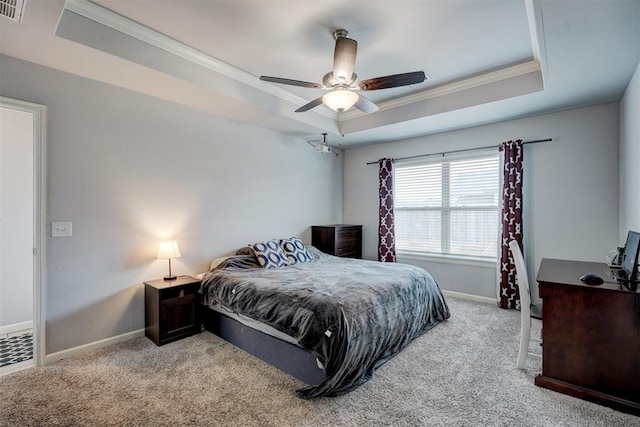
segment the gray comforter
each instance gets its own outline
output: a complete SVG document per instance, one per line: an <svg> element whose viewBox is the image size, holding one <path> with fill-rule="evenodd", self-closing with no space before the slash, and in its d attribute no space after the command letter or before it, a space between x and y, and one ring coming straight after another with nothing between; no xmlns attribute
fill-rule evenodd
<svg viewBox="0 0 640 427"><path fill-rule="evenodd" d="M415 338L450 316L449 309L437 284L425 270L405 264L387 263L340 258L315 252L315 261L274 269L250 268L232 257L204 277L201 291L204 304L218 303L233 311L262 322L298 340L299 345L313 353L325 368L326 378L320 385L299 389L296 394L304 398L339 395L350 391L369 380L376 369L406 346Z"/></svg>

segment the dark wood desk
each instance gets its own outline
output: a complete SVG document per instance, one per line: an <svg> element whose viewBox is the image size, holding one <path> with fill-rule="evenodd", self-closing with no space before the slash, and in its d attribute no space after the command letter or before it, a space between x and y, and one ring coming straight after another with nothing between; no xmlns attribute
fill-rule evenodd
<svg viewBox="0 0 640 427"><path fill-rule="evenodd" d="M631 292L616 282L604 263L543 259L538 272L539 295L543 300L543 359L542 374L535 379L536 385L587 400L640 416L640 292ZM582 283L579 279L585 273L595 273L606 281L601 285L593 286Z"/></svg>

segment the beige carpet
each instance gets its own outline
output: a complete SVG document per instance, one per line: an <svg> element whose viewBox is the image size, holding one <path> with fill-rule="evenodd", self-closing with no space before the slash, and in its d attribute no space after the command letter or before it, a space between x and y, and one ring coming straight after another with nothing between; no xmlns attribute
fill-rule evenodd
<svg viewBox="0 0 640 427"><path fill-rule="evenodd" d="M640 418L537 387L532 383L540 368L540 362L529 358L525 372L515 368L519 328L519 312L499 310L494 306L449 298L452 319L435 327L378 370L373 379L345 396L307 401L297 398L294 392L302 383L236 348L207 332L161 347L141 338L43 367L22 371L0 378L0 426L181 426L327 426L331 425L464 426L640 426Z"/></svg>

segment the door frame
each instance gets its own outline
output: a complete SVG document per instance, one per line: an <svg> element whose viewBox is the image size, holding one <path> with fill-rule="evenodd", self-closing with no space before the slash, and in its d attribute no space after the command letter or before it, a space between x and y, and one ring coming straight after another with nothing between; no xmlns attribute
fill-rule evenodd
<svg viewBox="0 0 640 427"><path fill-rule="evenodd" d="M46 125L46 106L28 102L0 96L0 107L29 113L33 114L33 138L34 194L33 253L34 257L33 272L33 316L34 348L33 359L35 367L44 364L46 348L45 341L46 274L45 252L46 232Z"/></svg>

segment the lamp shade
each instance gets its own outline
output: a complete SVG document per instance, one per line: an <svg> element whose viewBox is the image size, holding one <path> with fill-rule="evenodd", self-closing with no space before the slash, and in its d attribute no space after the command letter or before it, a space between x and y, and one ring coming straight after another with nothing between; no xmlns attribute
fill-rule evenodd
<svg viewBox="0 0 640 427"><path fill-rule="evenodd" d="M358 94L350 90L342 88L337 88L324 95L322 99L324 103L328 106L333 110L337 112L343 112L349 109L357 102L359 98Z"/></svg>
<svg viewBox="0 0 640 427"><path fill-rule="evenodd" d="M157 259L171 259L180 258L181 256L180 250L176 240L165 241L161 242L158 252Z"/></svg>

